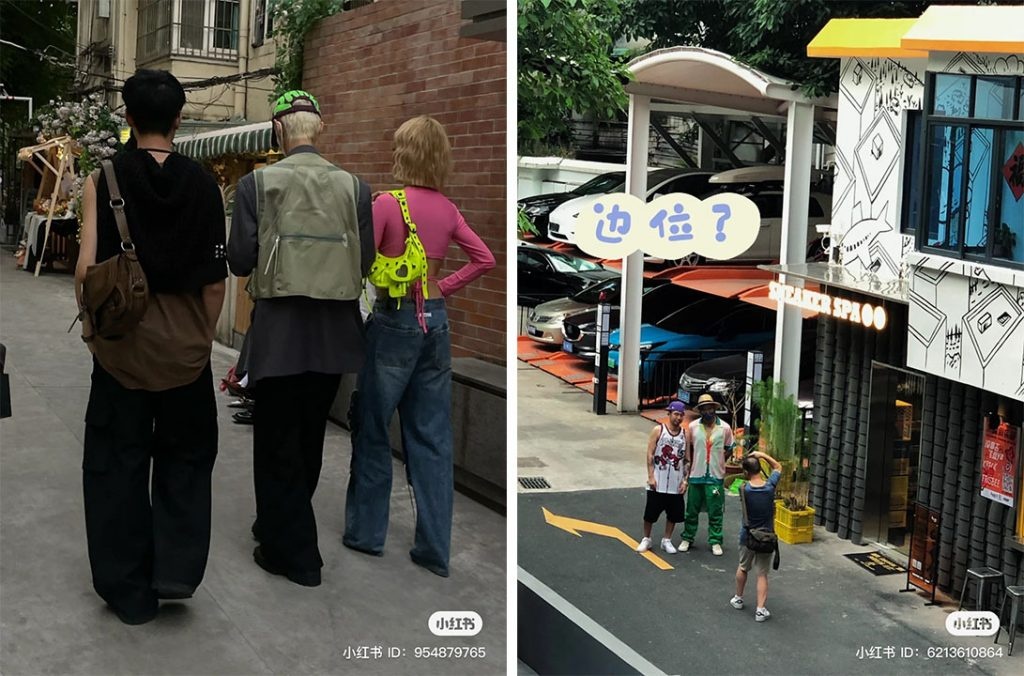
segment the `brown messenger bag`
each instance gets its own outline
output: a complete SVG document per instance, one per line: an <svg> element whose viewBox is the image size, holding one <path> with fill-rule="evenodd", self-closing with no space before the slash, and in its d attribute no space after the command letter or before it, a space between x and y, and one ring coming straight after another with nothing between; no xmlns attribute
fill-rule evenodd
<svg viewBox="0 0 1024 676"><path fill-rule="evenodd" d="M131 239L124 213L124 201L121 195L111 160L103 160L102 165L107 181L110 197L110 205L113 211L121 239L121 252L113 257L87 268L82 287L79 319L83 322L82 340L89 343L97 336L107 339L117 338L133 330L145 315L149 299L148 283Z"/></svg>

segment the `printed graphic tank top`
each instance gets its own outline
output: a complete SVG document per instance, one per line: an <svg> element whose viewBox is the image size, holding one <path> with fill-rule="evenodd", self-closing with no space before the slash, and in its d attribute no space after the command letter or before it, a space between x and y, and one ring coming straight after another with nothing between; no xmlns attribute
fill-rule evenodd
<svg viewBox="0 0 1024 676"><path fill-rule="evenodd" d="M671 434L666 425L662 424L659 438L655 447L653 462L656 491L660 493L677 493L686 475L685 458L685 433L682 427L676 435Z"/></svg>

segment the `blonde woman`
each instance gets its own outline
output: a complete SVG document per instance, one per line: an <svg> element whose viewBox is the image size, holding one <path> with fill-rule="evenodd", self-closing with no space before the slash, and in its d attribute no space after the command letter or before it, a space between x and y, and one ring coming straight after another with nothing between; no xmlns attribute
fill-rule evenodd
<svg viewBox="0 0 1024 676"><path fill-rule="evenodd" d="M402 284L380 287L368 325L367 361L359 377L359 395L354 411L353 452L346 504L345 546L370 554L381 556L387 532L392 473L388 426L395 410L399 410L406 467L416 500L416 533L411 559L439 576L448 577L453 495L453 457L450 418L451 396L451 355L445 299L495 266L494 256L442 190L452 168L451 146L442 124L426 115L407 120L394 134L394 178L403 186L401 194L383 193L373 203L374 234L378 257L400 258L407 250L411 219L426 256L426 289L421 274L405 288ZM457 244L470 259L460 269L441 278L440 273L449 245Z"/></svg>

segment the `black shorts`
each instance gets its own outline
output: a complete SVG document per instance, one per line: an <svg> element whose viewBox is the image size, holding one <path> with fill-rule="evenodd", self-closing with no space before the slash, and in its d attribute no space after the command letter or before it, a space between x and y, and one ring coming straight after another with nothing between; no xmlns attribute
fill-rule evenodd
<svg viewBox="0 0 1024 676"><path fill-rule="evenodd" d="M650 523L656 522L664 511L668 521L672 523L682 523L685 519L685 496L678 493L674 494L662 493L648 489L646 506L644 514L644 521Z"/></svg>

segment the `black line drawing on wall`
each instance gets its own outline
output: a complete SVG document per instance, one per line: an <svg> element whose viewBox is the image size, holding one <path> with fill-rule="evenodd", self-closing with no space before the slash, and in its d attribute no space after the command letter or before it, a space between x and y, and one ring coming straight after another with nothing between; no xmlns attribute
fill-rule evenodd
<svg viewBox="0 0 1024 676"><path fill-rule="evenodd" d="M945 365L947 370L952 369L959 375L962 362L962 340L963 334L959 325L954 325L951 329L946 331L945 352Z"/></svg>
<svg viewBox="0 0 1024 676"><path fill-rule="evenodd" d="M862 269L869 270L880 265L880 260L877 256L877 239L880 234L893 231L895 227L887 220L888 202L877 216L861 216L852 224L844 234L841 241L841 260L844 266L848 267L856 261L860 263ZM854 209L861 210L863 205L856 204ZM898 272L898 266L895 271Z"/></svg>
<svg viewBox="0 0 1024 676"><path fill-rule="evenodd" d="M854 106L859 114L863 112L867 105L874 87L877 76L867 64L858 58L850 58L840 76L840 91Z"/></svg>
<svg viewBox="0 0 1024 676"><path fill-rule="evenodd" d="M920 295L916 287L910 291L910 303L912 308L911 317L914 320L909 322L908 333L925 348L926 358L930 354L929 350L939 333L945 326L947 317L935 304L932 300L927 299Z"/></svg>
<svg viewBox="0 0 1024 676"><path fill-rule="evenodd" d="M888 111L883 110L878 113L866 131L861 134L860 140L854 150L854 158L859 170L859 177L867 190L868 200L873 203L877 200L882 189L895 169L901 150L900 133L893 120L893 115Z"/></svg>
<svg viewBox="0 0 1024 676"><path fill-rule="evenodd" d="M876 88L875 104L876 110L886 110L897 117L903 109L920 109L922 100L924 83L921 77L901 63L891 59L873 59L869 64L877 71L879 84Z"/></svg>
<svg viewBox="0 0 1024 676"><path fill-rule="evenodd" d="M988 67L988 59L983 55L975 53L957 52L939 71L949 73L974 74L981 74L989 72Z"/></svg>
<svg viewBox="0 0 1024 676"><path fill-rule="evenodd" d="M852 194L855 183L855 178L853 169L843 152L841 148L837 146L835 152L833 195L839 197L834 197L833 210L833 214L839 213L842 206L846 201L848 197Z"/></svg>
<svg viewBox="0 0 1024 676"><path fill-rule="evenodd" d="M1001 287L993 283L984 269L980 267L972 267L970 271L970 280L968 284L968 308L972 309L991 293Z"/></svg>
<svg viewBox="0 0 1024 676"><path fill-rule="evenodd" d="M883 279L900 279L906 269L903 257L907 250L898 228L899 213L896 208L899 186L897 166L903 149L900 116L905 108L920 109L923 92L923 74L900 62L887 58L863 59L849 58L843 66L840 84L841 95L854 111L845 106L844 115L858 117L856 127L843 118L842 141L836 147L836 183L833 213L838 215L833 221L846 229L835 238L841 247L841 263L852 273L873 272Z"/></svg>
<svg viewBox="0 0 1024 676"><path fill-rule="evenodd" d="M910 273L910 315L908 364L938 367L935 373L1018 398L1024 397L1024 319L1024 275L1008 270L997 277L991 266L933 256L918 257ZM1024 59L1019 55L993 56L963 52L934 58L928 70L946 73L1012 75L1024 75ZM964 108L969 102L970 90L948 78L935 90L948 114L953 108ZM973 133L969 177L978 178L979 162L991 163L991 155L984 157L980 151L990 140L985 136ZM987 205L988 194L970 192L961 210L971 214L971 201ZM972 242L970 230L966 235L964 244L970 248L987 245L982 234L975 230ZM940 330L944 340L938 340Z"/></svg>
<svg viewBox="0 0 1024 676"><path fill-rule="evenodd" d="M1021 373L1020 381L1020 385L1016 393L1019 396L1024 396L1024 356L1022 356Z"/></svg>
<svg viewBox="0 0 1024 676"><path fill-rule="evenodd" d="M988 294L963 317L965 330L974 346L983 367L983 381L984 383L985 370L1024 318L1024 310L1005 287L998 285L996 290Z"/></svg>

